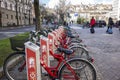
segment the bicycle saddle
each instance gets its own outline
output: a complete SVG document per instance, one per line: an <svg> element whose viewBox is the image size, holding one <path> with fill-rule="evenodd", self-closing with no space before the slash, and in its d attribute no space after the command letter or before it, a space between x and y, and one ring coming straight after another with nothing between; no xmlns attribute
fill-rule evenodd
<svg viewBox="0 0 120 80"><path fill-rule="evenodd" d="M56 49L60 52L66 53L65 54L69 55L73 53L73 50L69 49L61 48L61 47Z"/></svg>

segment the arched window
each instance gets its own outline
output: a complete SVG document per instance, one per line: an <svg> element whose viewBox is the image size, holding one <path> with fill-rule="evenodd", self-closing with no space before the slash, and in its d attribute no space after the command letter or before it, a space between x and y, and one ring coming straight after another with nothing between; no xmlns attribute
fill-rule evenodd
<svg viewBox="0 0 120 80"><path fill-rule="evenodd" d="M7 9L8 5L6 1L4 4L5 4L5 8Z"/></svg>
<svg viewBox="0 0 120 80"><path fill-rule="evenodd" d="M21 8L19 6L19 12L21 12Z"/></svg>
<svg viewBox="0 0 120 80"><path fill-rule="evenodd" d="M10 4L10 9L13 10L12 4Z"/></svg>

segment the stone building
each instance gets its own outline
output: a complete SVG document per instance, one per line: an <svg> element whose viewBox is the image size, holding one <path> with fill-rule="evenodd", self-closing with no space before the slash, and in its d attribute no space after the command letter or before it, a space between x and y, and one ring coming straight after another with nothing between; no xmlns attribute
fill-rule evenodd
<svg viewBox="0 0 120 80"><path fill-rule="evenodd" d="M6 26L11 26L22 25L26 25L33 24L33 20L32 11L33 9L32 0L1 0L1 4L0 7L1 5L0 9L1 15L1 20L0 18L3 27Z"/></svg>
<svg viewBox="0 0 120 80"><path fill-rule="evenodd" d="M114 20L115 21L120 20L120 0L113 0L113 5L112 3L113 7L113 10L110 15L111 15L111 16Z"/></svg>
<svg viewBox="0 0 120 80"><path fill-rule="evenodd" d="M86 20L90 21L91 17L94 16L96 20L103 20L107 21L109 16L110 15L106 14L112 11L112 4L90 4L84 5L86 4L83 4L79 5L72 5L70 10L70 14L72 18L70 19L76 21L77 19L77 17L81 17L86 19ZM75 15L77 12L78 16Z"/></svg>

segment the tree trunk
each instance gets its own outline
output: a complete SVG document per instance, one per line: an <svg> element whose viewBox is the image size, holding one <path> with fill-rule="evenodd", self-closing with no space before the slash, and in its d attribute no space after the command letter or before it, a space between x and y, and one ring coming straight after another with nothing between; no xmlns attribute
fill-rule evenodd
<svg viewBox="0 0 120 80"><path fill-rule="evenodd" d="M15 4L16 10L16 14L17 26L19 25L18 13L18 4L17 0L15 0L16 6Z"/></svg>
<svg viewBox="0 0 120 80"><path fill-rule="evenodd" d="M41 29L40 18L40 13L39 4L39 0L34 0L34 4L35 16L35 21L36 29L34 30L39 31L43 29Z"/></svg>
<svg viewBox="0 0 120 80"><path fill-rule="evenodd" d="M0 27L2 27L2 16L1 11L2 13L1 8L1 0L0 2Z"/></svg>

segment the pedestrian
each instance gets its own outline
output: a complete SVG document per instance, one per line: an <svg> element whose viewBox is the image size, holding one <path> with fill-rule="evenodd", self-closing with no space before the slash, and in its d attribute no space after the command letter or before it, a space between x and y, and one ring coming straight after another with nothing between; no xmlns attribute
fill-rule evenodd
<svg viewBox="0 0 120 80"><path fill-rule="evenodd" d="M120 19L118 22L118 27L120 32Z"/></svg>
<svg viewBox="0 0 120 80"><path fill-rule="evenodd" d="M113 20L110 16L108 20L108 24L107 31L106 32L110 34L114 33L112 32L112 28L114 24Z"/></svg>
<svg viewBox="0 0 120 80"><path fill-rule="evenodd" d="M96 21L95 20L93 16L92 19L90 21L90 28L91 26L90 31L92 33L96 32L95 31L94 29Z"/></svg>

